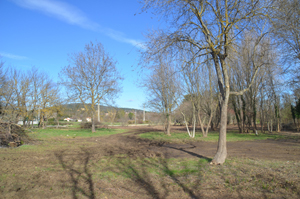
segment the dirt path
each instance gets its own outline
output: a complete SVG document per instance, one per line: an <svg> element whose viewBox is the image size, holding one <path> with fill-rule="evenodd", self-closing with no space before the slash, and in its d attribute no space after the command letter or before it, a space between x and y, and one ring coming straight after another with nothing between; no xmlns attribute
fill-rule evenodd
<svg viewBox="0 0 300 199"><path fill-rule="evenodd" d="M182 144L172 144L159 141L149 140L140 138L137 134L153 131L153 128L141 128L137 129L131 129L127 132L122 134L117 134L106 137L98 138L99 145L95 146L96 151L102 155L107 155L126 154L131 157L145 157L162 156L166 158L190 158L199 157L212 158L216 152L217 146L217 142L189 142ZM300 140L290 140L274 140L250 141L228 142L228 157L239 157L264 159L273 160L284 160L288 161L300 159ZM94 139L93 137L88 139Z"/></svg>

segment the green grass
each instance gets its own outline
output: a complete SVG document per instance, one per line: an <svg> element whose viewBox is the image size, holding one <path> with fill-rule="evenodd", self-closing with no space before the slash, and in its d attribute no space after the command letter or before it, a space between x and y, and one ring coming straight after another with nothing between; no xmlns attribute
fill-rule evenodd
<svg viewBox="0 0 300 199"><path fill-rule="evenodd" d="M147 175L155 175L160 177L171 176L177 176L196 175L200 172L202 167L206 167L210 165L207 164L212 160L203 158L199 159L181 159L171 158L167 159L159 158L143 158L131 159L127 157L122 158L118 157L117 158L113 158L106 161L103 159L97 163L99 173L95 175L101 178L116 179L120 178L125 179L132 179L139 178L146 174ZM106 171L101 171L101 168L105 170Z"/></svg>
<svg viewBox="0 0 300 199"><path fill-rule="evenodd" d="M203 137L201 133L199 132L196 133L195 138L190 138L187 132L181 132L171 133L171 136L168 136L162 132L150 132L146 133L140 134L140 137L148 139L152 139L156 140L165 141L179 142L191 140L200 141L207 141L214 142L218 141L219 136L219 132L209 132L209 133L207 137ZM260 134L260 132L258 136L252 133L248 134L241 134L236 131L228 131L227 134L227 141L243 141L256 140L277 139L284 138L286 137L282 135L266 134Z"/></svg>
<svg viewBox="0 0 300 199"><path fill-rule="evenodd" d="M100 129L96 129L96 133L92 133L90 129L57 129L49 128L47 129L34 129L30 134L29 132L29 136L35 139L42 139L42 140L51 138L60 137L67 138L86 137L96 137L110 135L121 133L125 132L127 130L121 129L108 129L104 128Z"/></svg>
<svg viewBox="0 0 300 199"><path fill-rule="evenodd" d="M92 146L97 144L97 142L91 142L89 141L83 140L79 142L77 140L81 138L95 137L95 141L97 141L97 137L103 136L107 136L115 134L122 133L126 131L125 129L105 129L107 128L100 129L96 129L96 133L92 133L90 129L62 129L49 128L45 129L33 129L28 135L35 141L39 141L34 144L26 144L16 148L16 150L25 152L40 153L47 153L47 151L52 151L56 149L65 150L74 150L78 148L88 146Z"/></svg>
<svg viewBox="0 0 300 199"><path fill-rule="evenodd" d="M62 127L67 126L67 128L80 128L80 126L81 122L74 122L60 121L60 125L58 126ZM48 123L47 126L49 126L51 128L56 128L57 124L56 122L50 122L52 123Z"/></svg>

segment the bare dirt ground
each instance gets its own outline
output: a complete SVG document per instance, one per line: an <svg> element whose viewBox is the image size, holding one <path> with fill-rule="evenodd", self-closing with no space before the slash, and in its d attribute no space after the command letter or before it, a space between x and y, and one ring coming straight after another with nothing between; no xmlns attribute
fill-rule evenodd
<svg viewBox="0 0 300 199"><path fill-rule="evenodd" d="M63 143L65 147L47 148L43 151L30 151L14 149L0 150L0 172L2 176L0 180L0 198L270 198L299 198L300 194L299 180L292 183L288 180L288 174L280 178L282 172L288 172L289 168L282 167L282 171L263 171L251 173L251 167L246 165L242 169L242 174L236 173L222 166L209 166L198 178L186 176L178 179L171 174L159 179L147 173L146 168L156 168L162 170L168 174L169 170L166 159L175 158L179 160L187 159L212 158L217 150L217 142L195 142L191 141L179 144L143 139L136 135L147 132L157 130L151 127L127 127L128 131L124 133L94 138L58 139L53 142ZM228 142L228 158L239 159L247 158L256 160L293 161L300 173L300 135L298 139L270 140L258 141ZM280 194L274 194L275 189L267 187L265 192L255 192L256 188L252 187L250 191L241 187L240 178L231 178L235 176L243 175L246 183L254 182L261 183L277 179L277 184L273 187L280 187ZM218 180L201 183L207 171L213 173L225 173L228 177L221 176ZM128 167L131 171L132 180L121 180L113 175L117 173L128 172ZM113 172L108 181L100 172ZM149 163L147 159L143 159L144 163L134 161L142 158L155 158ZM108 162L114 157L121 160L116 164ZM136 164L146 165L145 170L135 167ZM101 166L101 161L105 159L107 166ZM35 144L44 146L43 142ZM186 183L192 183L188 187Z"/></svg>
<svg viewBox="0 0 300 199"><path fill-rule="evenodd" d="M202 157L213 158L217 148L217 142L193 142L192 140L183 144L175 144L144 139L135 136L141 133L157 130L157 129L149 127L148 128L128 127L129 131L123 134L114 135L103 139L109 139L102 147L111 154L125 153L134 156L140 156L144 157L157 155L158 156L162 156L166 158L185 158ZM228 157L234 157L255 158L269 160L274 160L295 161L300 160L300 134L298 139L290 139L272 140L250 141L228 142L227 146L228 148ZM283 134L297 136L297 133L289 133L284 132ZM181 130L183 129L179 128L177 129Z"/></svg>

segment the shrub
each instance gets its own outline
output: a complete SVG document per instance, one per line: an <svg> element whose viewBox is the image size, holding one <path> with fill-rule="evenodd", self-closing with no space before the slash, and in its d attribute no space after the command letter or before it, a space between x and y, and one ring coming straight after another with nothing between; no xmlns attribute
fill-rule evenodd
<svg viewBox="0 0 300 199"><path fill-rule="evenodd" d="M64 122L59 121L59 125L72 125L73 123L62 121ZM57 121L49 121L48 120L47 125L52 125L56 126L57 125Z"/></svg>
<svg viewBox="0 0 300 199"><path fill-rule="evenodd" d="M83 129L91 129L92 127L92 122L81 122L80 124L80 128ZM106 127L103 123L96 121L95 122L95 128L106 128Z"/></svg>
<svg viewBox="0 0 300 199"><path fill-rule="evenodd" d="M53 120L48 120L47 125L57 125L57 122Z"/></svg>
<svg viewBox="0 0 300 199"><path fill-rule="evenodd" d="M135 124L135 121L133 120L128 120L128 124Z"/></svg>

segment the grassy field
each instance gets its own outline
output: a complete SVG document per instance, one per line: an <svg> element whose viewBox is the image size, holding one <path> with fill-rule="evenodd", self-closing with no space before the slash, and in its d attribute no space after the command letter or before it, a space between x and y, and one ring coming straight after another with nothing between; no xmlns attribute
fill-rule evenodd
<svg viewBox="0 0 300 199"><path fill-rule="evenodd" d="M241 159L234 158L227 160L225 164L221 166L209 166L209 159L179 159L145 158L133 160L126 158L122 159L118 158L103 160L100 164L104 171L97 174L98 178L107 180L117 183L121 181L127 182L143 189L154 198L164 198L167 196L171 198L223 198L275 198L276 194L288 198L298 198L300 193L299 171L300 163L296 162L268 161L259 160ZM108 171L104 168L110 168ZM109 161L109 167L107 166Z"/></svg>
<svg viewBox="0 0 300 199"><path fill-rule="evenodd" d="M16 148L5 148L0 150L0 198L140 198L279 198L300 198L300 161L269 160L241 158L228 158L222 166L210 166L210 158L180 158L146 157L142 155L136 155L139 150L144 150L139 154L147 153L147 143L141 148L135 144L124 142L116 138L130 136L122 133L127 131L123 129L99 129L93 134L90 130L78 129L35 129L29 135L35 142ZM138 135L144 138L159 140L166 140L174 143L182 139L191 139L183 133L173 133L171 137L166 136L162 133L156 132L151 132ZM242 135L232 132L228 132L228 141L237 141L259 139L277 139L283 137L278 135ZM210 133L208 138L196 137L195 141L208 140L212 142L217 140L217 133Z"/></svg>
<svg viewBox="0 0 300 199"><path fill-rule="evenodd" d="M95 133L92 133L91 129L80 129L76 128L60 129L53 128L49 128L45 129L33 129L28 135L34 139L42 139L55 138L59 137L66 138L86 137L95 137L111 135L125 132L125 130L121 129L110 129L104 128L98 129L97 128Z"/></svg>
<svg viewBox="0 0 300 199"><path fill-rule="evenodd" d="M217 142L219 137L219 132L209 132L208 136L207 137L203 137L201 133L197 132L195 136L195 138L190 138L187 132L173 132L172 131L171 136L167 136L165 133L161 132L149 132L141 134L140 133L140 137L148 139L163 141L180 142L193 140L196 141L202 141ZM253 133L245 134L241 134L237 132L239 131L228 131L227 134L227 141L245 141L256 140L277 139L281 139L285 138L285 136L276 134L262 134L258 132L260 134L256 135Z"/></svg>

